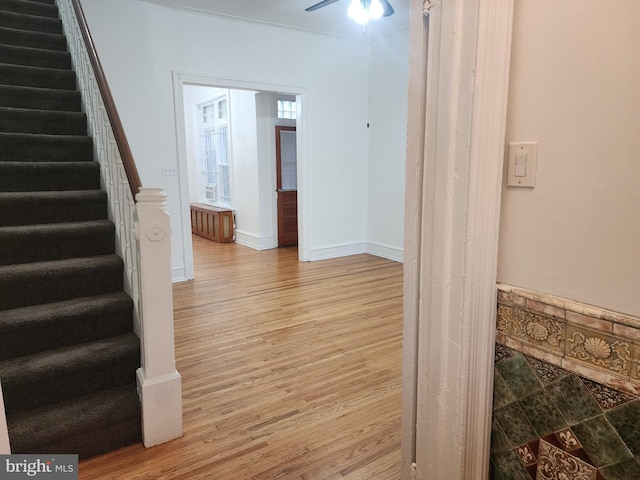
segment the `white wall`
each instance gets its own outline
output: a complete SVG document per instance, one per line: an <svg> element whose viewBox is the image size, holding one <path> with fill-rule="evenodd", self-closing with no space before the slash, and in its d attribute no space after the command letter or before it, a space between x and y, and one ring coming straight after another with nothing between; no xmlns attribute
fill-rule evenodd
<svg viewBox="0 0 640 480"><path fill-rule="evenodd" d="M366 232L366 183L362 179L367 171L367 118L368 48L367 43L296 30L162 7L135 0L82 0L89 25L140 171L143 185L165 187L172 224L172 268L177 279L185 267L181 232L183 211L179 203L179 178L162 176L162 164L177 165L172 76L173 71L223 78L278 85L290 85L305 92L306 121L304 138L308 185L303 185L308 211L308 242L312 257L321 257L325 252L365 244Z"/></svg>
<svg viewBox="0 0 640 480"><path fill-rule="evenodd" d="M370 75L370 120L368 197L368 224L367 231L368 251L381 256L401 261L403 257L404 187L405 174L409 41L409 33L408 29L371 43Z"/></svg>
<svg viewBox="0 0 640 480"><path fill-rule="evenodd" d="M249 91L231 90L229 99L231 124L230 129L231 138L232 188L233 207L236 212L236 235L246 237L244 243L261 237L260 181L258 163L257 127L256 116L256 92Z"/></svg>
<svg viewBox="0 0 640 480"><path fill-rule="evenodd" d="M515 10L507 141L539 141L538 154L537 184L535 189L504 188L500 238L498 280L507 283L634 315L640 315L640 165L636 142L640 128L640 56L637 49L640 44L640 3L636 0L618 0L604 4L595 0L517 0Z"/></svg>

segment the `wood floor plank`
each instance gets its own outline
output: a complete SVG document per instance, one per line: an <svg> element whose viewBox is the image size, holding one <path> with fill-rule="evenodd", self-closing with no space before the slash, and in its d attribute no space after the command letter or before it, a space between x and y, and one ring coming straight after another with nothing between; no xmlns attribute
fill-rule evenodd
<svg viewBox="0 0 640 480"><path fill-rule="evenodd" d="M400 469L400 432L402 315L402 264L368 255L359 255L315 262L298 262L296 249L278 249L259 252L236 244L220 244L193 236L196 280L174 285L174 303L176 363L183 380L183 437L149 449L136 445L81 462L79 473L81 479L335 480L398 480Z"/></svg>

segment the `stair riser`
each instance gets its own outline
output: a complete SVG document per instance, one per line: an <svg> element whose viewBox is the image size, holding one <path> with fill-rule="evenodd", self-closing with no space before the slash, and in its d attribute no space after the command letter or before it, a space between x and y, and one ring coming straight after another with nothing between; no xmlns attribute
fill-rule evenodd
<svg viewBox="0 0 640 480"><path fill-rule="evenodd" d="M128 446L142 441L142 433L141 419L138 415L125 421L110 425L103 428L94 430L46 444L30 445L29 441L22 441L22 439L11 440L12 453L16 454L37 452L41 454L55 454L68 453L77 454L80 459L86 459ZM9 432L11 437L11 426Z"/></svg>
<svg viewBox="0 0 640 480"><path fill-rule="evenodd" d="M0 191L5 192L61 191L66 190L92 190L100 188L100 180L99 165L95 162L61 162L55 163L33 162L0 162Z"/></svg>
<svg viewBox="0 0 640 480"><path fill-rule="evenodd" d="M31 15L54 18L58 18L58 8L54 5L30 1L8 0L0 0L0 11L4 11L27 14Z"/></svg>
<svg viewBox="0 0 640 480"><path fill-rule="evenodd" d="M123 289L122 266L109 265L82 269L60 269L56 271L49 271L37 272L27 275L19 271L9 275L0 274L0 309L5 310L67 300L74 298L117 292Z"/></svg>
<svg viewBox="0 0 640 480"><path fill-rule="evenodd" d="M67 51L66 39L63 35L40 33L3 27L0 27L0 44L26 47L39 48L47 50L62 51Z"/></svg>
<svg viewBox="0 0 640 480"><path fill-rule="evenodd" d="M0 226L36 225L42 223L54 223L98 220L106 218L107 212L105 196L57 198L18 196L8 198L4 195L0 195Z"/></svg>
<svg viewBox="0 0 640 480"><path fill-rule="evenodd" d="M47 229L43 232L39 232L35 229L28 229L26 233L13 231L9 234L5 233L4 229L0 227L0 265L6 265L96 256L114 253L114 228L112 224L105 227L81 230L51 231Z"/></svg>
<svg viewBox="0 0 640 480"><path fill-rule="evenodd" d="M106 300L96 296L97 300L89 299L83 304L72 301L66 303L64 307L53 306L48 311L28 309L18 309L5 312L5 325L0 326L0 360L14 358L39 352L120 335L130 332L133 321L133 304L130 298L125 295L107 297Z"/></svg>
<svg viewBox="0 0 640 480"><path fill-rule="evenodd" d="M41 111L24 109L4 108L0 108L0 132L15 133L25 133L55 135L86 135L87 131L86 117L84 113L68 112L61 112Z"/></svg>
<svg viewBox="0 0 640 480"><path fill-rule="evenodd" d="M80 270L78 271L70 269L31 275L0 275L0 309L10 309L62 301L76 298L115 292L123 290L123 275L122 266L118 269L110 267Z"/></svg>
<svg viewBox="0 0 640 480"><path fill-rule="evenodd" d="M136 381L136 371L140 364L140 356L139 351L130 351L128 355L94 369L88 369L77 372L62 371L57 374L49 372L46 377L39 377L35 382L15 384L4 379L2 385L6 413L11 414L42 406L51 403L73 399L82 395L87 395L101 390L131 383Z"/></svg>
<svg viewBox="0 0 640 480"><path fill-rule="evenodd" d="M91 137L73 137L51 136L25 135L8 134L4 135L0 133L0 161L19 162L80 162L93 160L93 143Z"/></svg>
<svg viewBox="0 0 640 480"><path fill-rule="evenodd" d="M23 88L12 86L0 86L0 107L8 107L32 109L65 111L76 112L81 112L81 98L79 92L63 90L28 88Z"/></svg>
<svg viewBox="0 0 640 480"><path fill-rule="evenodd" d="M46 69L15 65L8 65L2 64L0 67L0 84L18 86L72 90L76 89L76 81L75 72L68 70Z"/></svg>
<svg viewBox="0 0 640 480"><path fill-rule="evenodd" d="M55 18L41 17L8 11L4 11L0 17L0 26L9 28L20 29L30 31L58 34L63 34L62 21Z"/></svg>
<svg viewBox="0 0 640 480"><path fill-rule="evenodd" d="M0 45L0 63L35 67L67 70L71 69L71 61L68 52L57 52L39 49Z"/></svg>
<svg viewBox="0 0 640 480"><path fill-rule="evenodd" d="M141 429L140 416L140 405L135 382L73 401L55 405L50 409L41 408L7 416L7 420L13 453L77 453L82 459L139 441Z"/></svg>

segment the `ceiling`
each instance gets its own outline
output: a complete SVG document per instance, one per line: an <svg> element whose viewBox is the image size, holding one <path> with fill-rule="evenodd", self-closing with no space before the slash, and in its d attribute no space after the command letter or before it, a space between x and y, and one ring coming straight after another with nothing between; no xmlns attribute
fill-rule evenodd
<svg viewBox="0 0 640 480"><path fill-rule="evenodd" d="M150 3L171 7L182 8L295 28L367 41L371 38L380 38L407 28L409 23L409 0L389 0L396 11L392 16L378 19L370 22L370 27L357 24L347 16L347 9L349 5L349 0L341 0L312 12L306 12L305 8L312 6L321 0L144 0Z"/></svg>

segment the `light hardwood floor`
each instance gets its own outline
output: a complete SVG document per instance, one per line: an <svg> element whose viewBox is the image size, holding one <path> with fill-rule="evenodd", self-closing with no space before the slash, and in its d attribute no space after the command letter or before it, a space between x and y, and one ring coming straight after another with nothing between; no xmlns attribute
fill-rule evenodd
<svg viewBox="0 0 640 480"><path fill-rule="evenodd" d="M296 249L278 249L260 252L234 244L218 244L193 236L197 280L174 285L175 336L177 367L183 378L184 437L146 450L140 444L81 462L80 479L195 479L238 480L260 479L311 480L398 480L400 472L401 352L402 316L402 264L368 255L361 255L308 263L298 262Z"/></svg>

